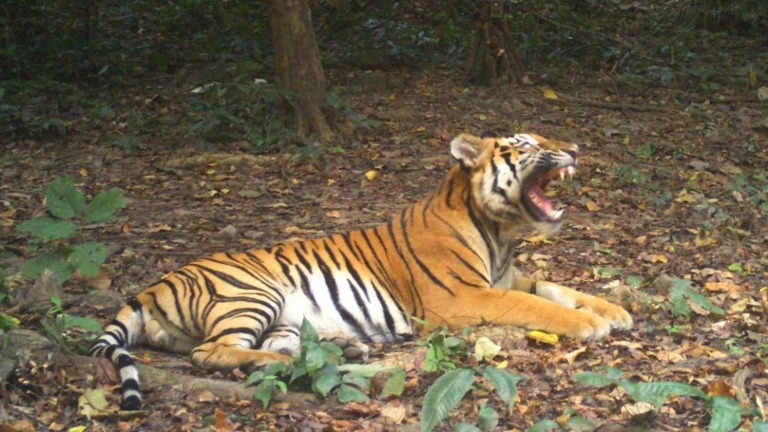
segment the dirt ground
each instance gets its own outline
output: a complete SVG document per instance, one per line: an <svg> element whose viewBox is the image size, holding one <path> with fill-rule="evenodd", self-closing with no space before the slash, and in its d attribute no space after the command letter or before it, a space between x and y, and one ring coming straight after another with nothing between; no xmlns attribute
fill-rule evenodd
<svg viewBox="0 0 768 432"><path fill-rule="evenodd" d="M6 275L18 269L27 241L14 229L20 222L43 213L42 189L55 176L70 176L90 194L119 186L129 201L116 222L88 227L83 236L109 243L108 273L96 289L81 281L65 285L65 294L79 300L66 312L109 322L123 299L169 271L201 255L224 250L239 250L379 224L432 189L452 164L447 143L460 131L534 132L580 144L583 156L575 180L551 186L557 200L567 204L566 222L558 237L544 241L527 232L519 241L517 265L525 271L590 293L619 299L635 317L635 328L589 344L564 339L552 346L527 340L523 333L505 329L491 335L504 349L493 361L530 378L519 383L518 402L509 414L494 393L476 389L437 430L448 430L459 421L476 423L479 406L487 401L500 413L499 430L525 430L545 418L557 421L565 430L571 416L587 419L601 430L704 430L711 411L695 398L673 397L657 412L635 415L639 409L621 389L597 389L576 383L572 375L613 365L634 380L683 382L708 391L723 387L741 402L752 407L768 393L764 360L768 352L765 307L768 267L767 180L765 166L768 155L766 103L756 99L757 88L733 84L716 93L677 90L566 70L531 73L534 85L476 89L465 85L459 71L443 70L387 72L388 89L370 92L354 85L361 72L329 72L343 100L357 111L384 122L379 128L355 130L337 144L344 150L320 163L290 160L286 155L253 155L240 151L237 142L208 154L147 139L134 151L107 144L119 124L91 127L87 118L74 119L70 136L63 142L23 142L3 149L0 164L3 245L17 257L5 260ZM422 397L436 376L419 372L423 348L410 344L375 349L373 362L395 354L406 365L409 384L403 397L348 405L293 391L264 411L260 404L217 395L203 389L185 391L172 384L157 385L145 380L146 414L131 419L112 417L87 420L77 408L81 392L96 385L93 367L52 362L41 349L5 386L0 416L7 418L6 430L62 430L82 425L91 430L417 430ZM668 277L691 280L693 288L727 312L715 315L693 304L692 318L676 318L670 310ZM137 363L177 373L234 382L243 376L210 374L191 368L186 359L137 347ZM23 328L37 328L41 319L34 314L19 313ZM153 106L146 115L159 115L164 106ZM112 407L119 401L116 393L109 393ZM640 284L628 288L628 277ZM753 417L744 415L745 429Z"/></svg>

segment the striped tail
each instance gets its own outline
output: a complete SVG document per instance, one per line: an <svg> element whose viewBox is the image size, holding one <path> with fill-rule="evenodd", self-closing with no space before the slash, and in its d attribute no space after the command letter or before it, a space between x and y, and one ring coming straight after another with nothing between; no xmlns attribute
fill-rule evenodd
<svg viewBox="0 0 768 432"><path fill-rule="evenodd" d="M123 309L119 313L116 319L106 327L105 334L96 339L89 351L90 356L108 358L117 368L121 383L121 410L128 411L141 410L142 400L139 385L138 371L132 358L127 348L133 345L141 336L144 332L144 327L142 313L142 304L135 298L131 298Z"/></svg>

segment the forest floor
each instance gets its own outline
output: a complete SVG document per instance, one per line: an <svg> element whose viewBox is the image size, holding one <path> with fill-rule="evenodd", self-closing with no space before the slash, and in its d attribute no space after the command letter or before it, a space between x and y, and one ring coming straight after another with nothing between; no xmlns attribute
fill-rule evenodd
<svg viewBox="0 0 768 432"><path fill-rule="evenodd" d="M485 88L466 87L458 70L387 71L388 89L373 91L350 85L360 73L329 71L344 103L382 124L337 143L344 151L319 163L289 160L285 155L254 155L240 151L240 145L222 146L210 154L147 139L134 150L107 145L120 122L105 124L85 116L73 120L66 142L23 141L3 150L0 165L3 246L19 256L26 252L26 240L15 230L20 222L43 214L43 187L56 176L70 176L91 195L115 186L121 188L129 201L114 223L91 226L83 236L109 243L108 273L96 281L76 281L63 286L68 315L95 317L106 325L124 299L168 272L201 255L226 250L239 250L376 225L430 191L453 163L447 149L451 137L464 131L532 132L580 144L583 155L575 180L552 187L557 199L567 204L566 222L558 236L545 241L528 232L518 240L517 266L526 272L596 295L629 294L618 300L634 315L635 327L588 344L566 339L553 344L539 343L509 328L490 336L503 350L490 361L529 378L518 383L519 395L510 413L494 393L476 388L437 429L444 430L461 421L476 423L480 404L488 403L500 412L499 430L526 430L539 421L553 419L564 430L705 430L712 412L700 398L672 397L657 411L636 403L621 387L594 388L574 381L574 374L612 365L633 381L669 381L693 385L712 395L729 395L755 410L768 394L766 311L768 280L768 117L765 102L757 101L757 86L735 84L709 92L626 82L616 77L561 70L531 75L534 85ZM383 361L395 354L408 373L405 393L398 398L351 405L292 390L266 410L258 403L144 379L146 412L134 418L102 417L87 420L78 403L84 391L95 386L96 371L88 364L52 360L50 347L34 353L4 385L0 419L3 431L60 430L86 425L91 430L417 430L423 396L438 375L420 372L425 348L411 344L375 348L370 361ZM133 351L139 364L176 373L232 382L244 379L242 374L212 374L192 368L186 358L138 347ZM693 297L687 317L669 297L680 278L691 282L690 288L723 310L714 314ZM139 102L186 89L158 86L126 98ZM45 313L15 310L25 328L38 329ZM160 103L146 106L147 116L183 115ZM21 258L3 258L7 276L19 270ZM14 288L29 298L46 298L27 284ZM101 385L114 408L119 398L111 385ZM471 343L488 329L475 329L466 339ZM743 415L747 430L755 415Z"/></svg>

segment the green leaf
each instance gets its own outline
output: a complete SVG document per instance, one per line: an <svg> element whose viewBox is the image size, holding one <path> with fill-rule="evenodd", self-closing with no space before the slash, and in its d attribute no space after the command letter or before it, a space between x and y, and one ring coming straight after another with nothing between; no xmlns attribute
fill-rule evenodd
<svg viewBox="0 0 768 432"><path fill-rule="evenodd" d="M708 429L711 432L729 432L738 427L741 422L741 415L747 411L739 402L732 398L720 396L715 396L711 398L712 406L712 410L710 423Z"/></svg>
<svg viewBox="0 0 768 432"><path fill-rule="evenodd" d="M630 287L634 288L638 288L642 285L643 279L641 276L633 275L631 275L626 278L626 284Z"/></svg>
<svg viewBox="0 0 768 432"><path fill-rule="evenodd" d="M582 384L587 385L594 387L600 388L605 387L609 385L618 383L616 379L605 374L587 371L587 372L576 373L573 377L576 381Z"/></svg>
<svg viewBox="0 0 768 432"><path fill-rule="evenodd" d="M99 271L107 256L107 248L103 243L97 242L87 242L73 247L69 259L70 263L78 270L82 273L89 276L95 276Z"/></svg>
<svg viewBox="0 0 768 432"><path fill-rule="evenodd" d="M423 432L431 431L437 424L447 416L452 409L456 407L470 389L474 383L474 372L470 369L456 369L446 373L436 380L434 384L428 390L424 398L422 408L421 428Z"/></svg>
<svg viewBox="0 0 768 432"><path fill-rule="evenodd" d="M250 374L244 382L243 385L247 387L257 383L261 382L266 376L265 372L261 370L256 370Z"/></svg>
<svg viewBox="0 0 768 432"><path fill-rule="evenodd" d="M687 294L692 300L696 302L699 306L708 311L720 315L725 315L725 311L721 308L713 303L709 298L690 289Z"/></svg>
<svg viewBox="0 0 768 432"><path fill-rule="evenodd" d="M368 390L371 384L368 378L358 374L354 373L348 373L343 375L342 380L343 383L355 386L362 390Z"/></svg>
<svg viewBox="0 0 768 432"><path fill-rule="evenodd" d="M399 366L391 366L375 364L344 364L339 366L339 370L343 372L349 372L361 375L369 378L381 372L392 371L402 368Z"/></svg>
<svg viewBox="0 0 768 432"><path fill-rule="evenodd" d="M752 423L753 423L753 432L768 432L768 421L761 420L757 419L754 419Z"/></svg>
<svg viewBox="0 0 768 432"><path fill-rule="evenodd" d="M497 412L492 408L484 404L478 413L479 426L482 431L491 431L495 429L499 421L499 417Z"/></svg>
<svg viewBox="0 0 768 432"><path fill-rule="evenodd" d="M593 422L583 417L579 416L571 416L567 422L566 427L569 431L578 432L591 432L595 430L595 426Z"/></svg>
<svg viewBox="0 0 768 432"><path fill-rule="evenodd" d="M69 330L72 328L77 327L90 332L95 332L102 333L103 331L101 324L97 321L89 317L82 317L62 314L57 317L57 325L64 330Z"/></svg>
<svg viewBox="0 0 768 432"><path fill-rule="evenodd" d="M75 232L77 227L74 223L67 221L59 220L47 217L41 217L26 221L19 225L18 230L32 235L46 241L56 240L71 237Z"/></svg>
<svg viewBox="0 0 768 432"><path fill-rule="evenodd" d="M69 279L74 272L74 267L69 263L68 258L69 254L63 251L57 252L47 252L24 262L22 266L22 274L29 279L36 279L46 268L51 270L59 277L59 281L62 283Z"/></svg>
<svg viewBox="0 0 768 432"><path fill-rule="evenodd" d="M322 371L314 377L312 386L314 391L325 397L330 393L333 389L341 384L341 379L339 374L337 373Z"/></svg>
<svg viewBox="0 0 768 432"><path fill-rule="evenodd" d="M406 374L405 370L398 365L392 372L383 387L379 395L380 398L387 398L393 396L401 396L404 390Z"/></svg>
<svg viewBox="0 0 768 432"><path fill-rule="evenodd" d="M261 401L265 409L267 408L277 388L283 392L281 393L286 393L287 388L284 382L274 379L265 379L256 386L253 391L254 396L257 400Z"/></svg>
<svg viewBox="0 0 768 432"><path fill-rule="evenodd" d="M359 389L357 387L346 384L342 384L339 389L338 394L338 400L342 403L357 402L361 403L370 401L369 397Z"/></svg>
<svg viewBox="0 0 768 432"><path fill-rule="evenodd" d="M549 419L545 419L538 422L531 427L528 431L531 432L545 432L559 429L559 425L554 421Z"/></svg>
<svg viewBox="0 0 768 432"><path fill-rule="evenodd" d="M64 219L72 219L82 212L85 207L85 196L83 192L75 187L73 181L68 178L58 177L48 184L45 190L45 203L50 213L59 218Z"/></svg>
<svg viewBox="0 0 768 432"><path fill-rule="evenodd" d="M507 409L511 412L514 405L518 390L516 385L519 381L527 379L527 376L523 375L515 375L508 372L508 371L491 366L487 366L482 371L483 376L496 387L495 388L500 397L507 405Z"/></svg>
<svg viewBox="0 0 768 432"><path fill-rule="evenodd" d="M0 330L8 330L15 327L20 324L20 320L13 316L2 312L0 312Z"/></svg>
<svg viewBox="0 0 768 432"><path fill-rule="evenodd" d="M300 342L303 349L306 344L319 344L319 338L317 333L311 323L305 318L304 318L301 325L300 334Z"/></svg>
<svg viewBox="0 0 768 432"><path fill-rule="evenodd" d="M313 345L307 347L304 358L307 371L309 374L311 376L325 365L326 352L318 345Z"/></svg>
<svg viewBox="0 0 768 432"><path fill-rule="evenodd" d="M97 195L88 205L85 209L85 221L88 223L96 223L108 221L114 218L118 210L122 209L127 205L123 195L123 191L117 188L112 188Z"/></svg>
<svg viewBox="0 0 768 432"><path fill-rule="evenodd" d="M633 383L627 380L622 380L620 384L635 401L653 403L657 410L672 396L692 396L707 399L707 395L701 390L695 387L685 384L665 381L644 383L646 382Z"/></svg>

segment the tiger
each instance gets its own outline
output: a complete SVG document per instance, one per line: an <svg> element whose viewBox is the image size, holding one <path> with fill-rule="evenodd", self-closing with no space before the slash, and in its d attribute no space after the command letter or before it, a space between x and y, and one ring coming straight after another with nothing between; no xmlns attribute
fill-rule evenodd
<svg viewBox="0 0 768 432"><path fill-rule="evenodd" d="M631 329L633 317L622 307L552 282L532 279L514 267L515 243L529 227L549 236L556 233L562 224L564 209L558 209L545 192L550 181L570 178L576 171L579 146L532 133L475 135L462 132L450 141L450 155L457 161L431 194L375 227L240 252L223 252L204 257L170 273L128 301L89 350L91 356L108 358L119 372L122 411L141 410L142 404L138 372L128 348L138 345L189 355L193 366L216 370L253 370L273 362L289 362L300 350L299 330L305 318L321 337L358 350L350 350L366 357L369 343L391 343L412 338L424 329L439 326L458 328L486 323L541 330L581 340L601 339L613 330Z"/></svg>

